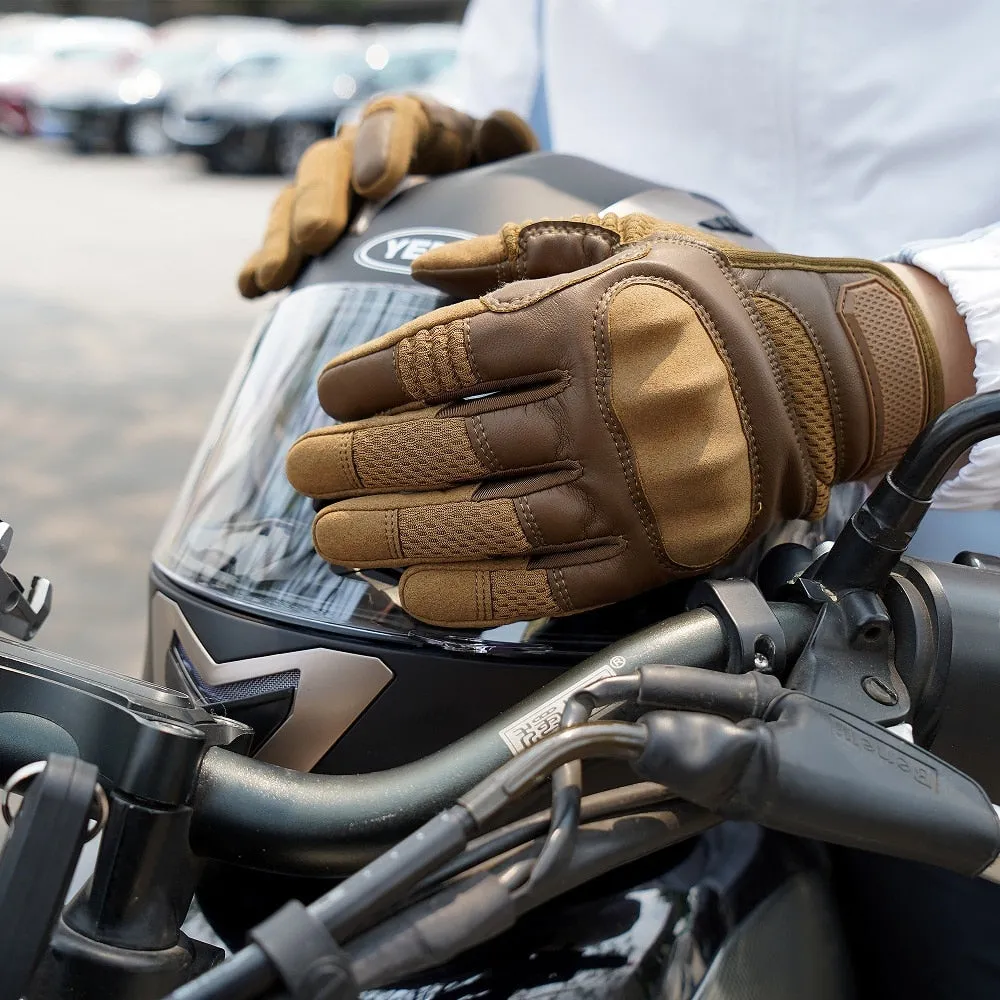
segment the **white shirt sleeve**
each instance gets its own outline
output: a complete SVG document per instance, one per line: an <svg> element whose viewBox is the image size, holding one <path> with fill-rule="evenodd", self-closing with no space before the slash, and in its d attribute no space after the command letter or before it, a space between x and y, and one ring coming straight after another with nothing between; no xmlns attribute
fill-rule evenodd
<svg viewBox="0 0 1000 1000"><path fill-rule="evenodd" d="M976 353L974 374L978 393L1000 389L1000 223L955 238L919 241L906 245L892 259L898 262L915 265L932 274L948 288L966 325ZM935 493L934 506L940 509L965 510L1000 508L1000 437L982 442L973 448L968 462L955 477L943 483Z"/></svg>
<svg viewBox="0 0 1000 1000"><path fill-rule="evenodd" d="M462 109L476 117L483 117L498 109L512 110L525 118L529 116L535 95L540 63L538 35L538 0L471 0L464 15L455 72L457 92Z"/></svg>

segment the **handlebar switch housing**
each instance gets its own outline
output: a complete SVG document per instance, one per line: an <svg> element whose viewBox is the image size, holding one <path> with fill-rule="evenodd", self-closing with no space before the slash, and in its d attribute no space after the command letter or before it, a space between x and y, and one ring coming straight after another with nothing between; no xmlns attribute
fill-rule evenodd
<svg viewBox="0 0 1000 1000"><path fill-rule="evenodd" d="M994 801L1000 801L1000 732L996 723L1000 703L1000 572L956 563L939 563L903 558L886 591L886 599L893 616L897 656L913 699L912 721L915 741L966 772L982 785Z"/></svg>
<svg viewBox="0 0 1000 1000"><path fill-rule="evenodd" d="M1000 573L1000 556L968 551L964 551L955 556L954 563L976 569L988 571L996 573Z"/></svg>

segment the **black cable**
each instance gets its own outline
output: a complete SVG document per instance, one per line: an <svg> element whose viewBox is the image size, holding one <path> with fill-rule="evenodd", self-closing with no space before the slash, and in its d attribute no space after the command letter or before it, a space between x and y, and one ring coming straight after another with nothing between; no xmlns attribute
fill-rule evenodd
<svg viewBox="0 0 1000 1000"><path fill-rule="evenodd" d="M587 756L603 756L633 759L645 748L646 730L642 725L622 723L595 723L586 727L558 732L510 760L465 794L456 805L442 812L397 845L312 904L308 910L325 925L335 939L347 940L372 925L372 918L380 916L408 894L421 880L464 850L474 829L482 829L492 817L533 788L556 768L567 761ZM170 994L171 1000L253 1000L262 996L276 984L276 973L258 946L250 944L230 960Z"/></svg>
<svg viewBox="0 0 1000 1000"><path fill-rule="evenodd" d="M924 428L907 450L894 469L886 475L840 533L833 547L809 574L833 591L854 588L881 591L928 509L934 491L957 460L972 445L1000 433L1000 390L974 395L952 406Z"/></svg>
<svg viewBox="0 0 1000 1000"><path fill-rule="evenodd" d="M549 880L534 886L524 878L543 844L526 844L520 854L503 865L499 872L472 872L445 887L440 894L441 905L445 907L465 883L475 887L477 879L489 879L512 892L517 917L580 884L696 835L720 821L718 817L703 808L677 800L669 806L621 815L613 815L583 826L580 849L573 855L560 880ZM439 957L423 955L413 924L437 909L435 896L395 915L391 924L379 925L347 945L357 980L363 989L379 988L433 966ZM476 914L462 913L463 922L454 921L444 934L439 923L434 934L436 948L457 954L487 939L481 932L480 918ZM402 953L401 942L416 938L418 947ZM481 914L487 925L492 914ZM384 964L389 959L391 970Z"/></svg>
<svg viewBox="0 0 1000 1000"><path fill-rule="evenodd" d="M365 929L401 899L420 881L466 847L476 823L469 811L461 805L456 805L437 815L393 848L316 901L308 908L311 915L325 926L335 940L345 940ZM253 1000L265 995L277 982L277 972L259 946L251 943L234 955L231 959L170 994L171 1000Z"/></svg>
<svg viewBox="0 0 1000 1000"><path fill-rule="evenodd" d="M479 829L483 829L494 816L541 783L559 766L573 760L594 757L621 759L635 759L644 751L647 735L645 727L639 724L620 722L595 722L587 725L558 731L509 760L458 800L473 818Z"/></svg>
<svg viewBox="0 0 1000 1000"><path fill-rule="evenodd" d="M549 828L552 814L548 808L512 822L470 842L465 852L440 868L417 887L417 893L425 893L453 878L538 838ZM625 815L633 811L646 809L675 797L662 786L653 782L642 782L584 796L581 803L580 821L586 824L613 815Z"/></svg>
<svg viewBox="0 0 1000 1000"><path fill-rule="evenodd" d="M546 841L531 873L530 882L535 885L557 873L572 855L579 825L582 794L582 766L580 760L567 762L552 773L552 793L551 824ZM633 700L637 697L640 683L638 673L600 680L573 695L566 702L561 720L561 729L568 729L588 721L597 707L621 701Z"/></svg>

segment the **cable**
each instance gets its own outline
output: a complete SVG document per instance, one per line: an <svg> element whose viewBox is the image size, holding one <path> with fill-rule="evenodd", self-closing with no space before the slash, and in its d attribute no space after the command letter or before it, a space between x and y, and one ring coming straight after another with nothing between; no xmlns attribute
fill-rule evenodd
<svg viewBox="0 0 1000 1000"><path fill-rule="evenodd" d="M591 756L633 759L641 754L646 744L646 729L641 725L622 723L596 723L552 735L510 760L480 782L452 806L308 907L312 914L324 924L336 940L347 940L372 925L374 917L381 917L423 879L466 848L472 831L483 828L496 814L532 789L558 766L570 760ZM252 1000L266 994L276 983L276 972L257 945L249 945L230 960L170 994L171 1000Z"/></svg>
<svg viewBox="0 0 1000 1000"><path fill-rule="evenodd" d="M470 842L465 852L440 868L417 887L417 893L424 893L465 872L540 837L549 828L552 812L546 809L512 822ZM653 782L642 782L585 796L581 801L580 822L588 823L614 815L623 815L667 801L674 797L662 786Z"/></svg>
<svg viewBox="0 0 1000 1000"><path fill-rule="evenodd" d="M828 554L807 573L833 591L856 588L881 592L929 507L933 493L954 463L969 447L1000 432L1000 390L970 397L950 407L924 428L911 444L894 469L887 474L845 526Z"/></svg>
<svg viewBox="0 0 1000 1000"><path fill-rule="evenodd" d="M471 893L485 883L511 891L517 918L551 899L601 875L694 836L720 821L706 809L679 800L667 807L608 817L582 827L580 845L558 881L548 880L534 887L524 878L526 867L532 865L543 844L528 844L498 872L472 872L449 884L437 895L395 915L390 924L379 925L351 942L347 947L358 982L364 990L383 987L437 964L441 954L456 955L507 929L494 919L504 908L502 902L491 897L492 906L477 913L466 910L443 926L440 917L468 884ZM433 938L434 955L428 954L427 941ZM482 929L492 925L497 929L488 937ZM424 920L435 922L433 929L424 926Z"/></svg>
<svg viewBox="0 0 1000 1000"><path fill-rule="evenodd" d="M552 773L552 796L551 823L546 841L531 873L530 881L534 886L558 872L572 855L579 825L582 794L582 764L578 760L567 762ZM603 679L572 695L565 704L561 720L561 729L568 729L588 721L597 707L637 698L640 682L638 673Z"/></svg>

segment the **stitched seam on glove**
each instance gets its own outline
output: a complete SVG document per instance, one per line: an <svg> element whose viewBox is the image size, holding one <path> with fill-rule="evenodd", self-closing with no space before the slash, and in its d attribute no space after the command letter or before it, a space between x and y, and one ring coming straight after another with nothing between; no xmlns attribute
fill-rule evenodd
<svg viewBox="0 0 1000 1000"><path fill-rule="evenodd" d="M531 242L545 236L560 235L573 235L582 240L587 235L603 240L611 255L621 244L620 236L604 226L582 221L574 221L570 223L547 223L543 221L523 226L518 237L517 254L512 262L517 268L519 278L526 278L526 264Z"/></svg>
<svg viewBox="0 0 1000 1000"><path fill-rule="evenodd" d="M673 238L673 242L684 242L698 246L715 259L722 273L740 300L758 334L772 372L786 413L791 421L800 458L804 467L811 470L811 464L796 411L793 404L791 394L775 347L765 324L752 300L751 295L738 279L729 262L726 255L705 244L700 244L695 241ZM815 475L809 477L810 495L807 496L806 511L810 510L815 504Z"/></svg>
<svg viewBox="0 0 1000 1000"><path fill-rule="evenodd" d="M743 546L753 531L756 519L762 506L760 499L760 470L757 444L741 385L730 355L714 323L704 307L681 286L665 278L646 275L626 277L607 290L597 308L604 313L603 326L607 328L607 313L610 302L621 289L635 284L652 284L663 288L678 296L694 311L710 338L725 366L747 444L751 478L750 516L747 524L740 536L720 558L706 564L692 565L677 563L668 556L650 502L646 497L628 439L616 416L609 395L607 399L608 412L619 431L629 458L629 466L623 468L635 510L639 515L658 560L665 568L685 574L712 566L729 558ZM610 386L611 364L607 362L608 382ZM604 400L598 388L598 396L604 413ZM616 441L620 461L622 456Z"/></svg>
<svg viewBox="0 0 1000 1000"><path fill-rule="evenodd" d="M910 291L888 267L878 262L857 258L810 258L740 249L726 254L738 266L756 269L784 269L818 272L822 274L860 273L880 278L890 285L904 301L923 366L928 398L925 422L940 413L943 406L943 379L937 347L924 315Z"/></svg>

